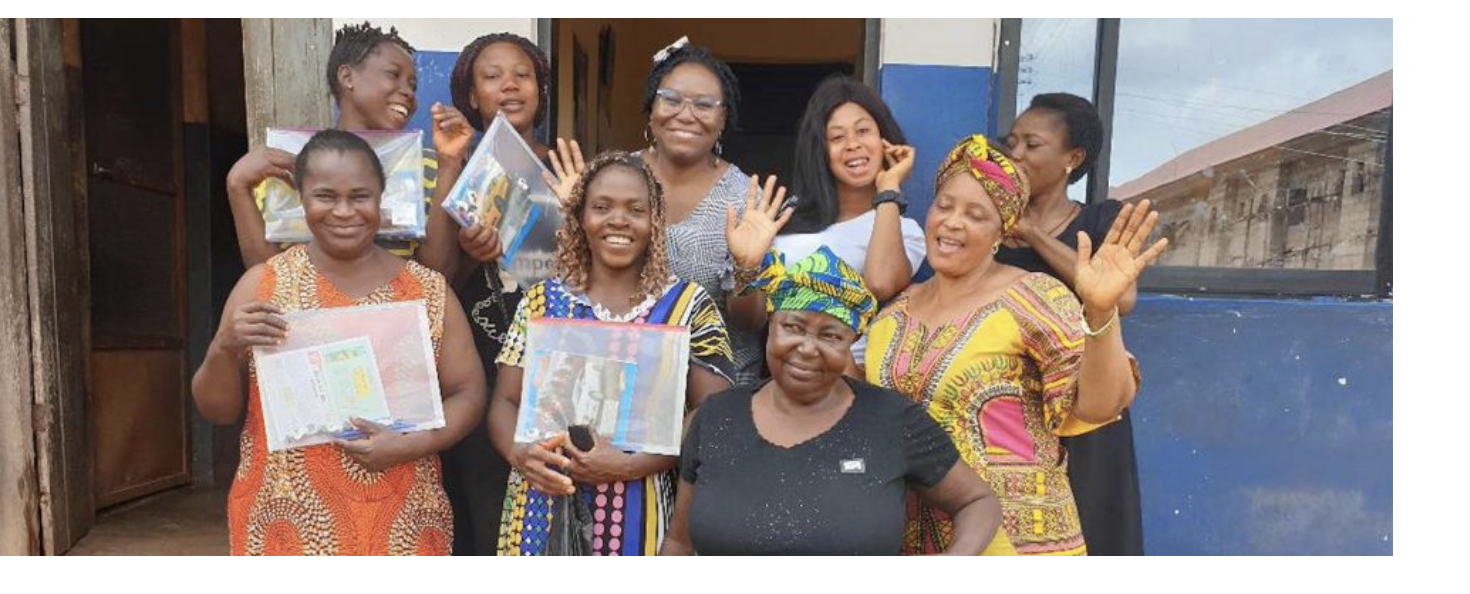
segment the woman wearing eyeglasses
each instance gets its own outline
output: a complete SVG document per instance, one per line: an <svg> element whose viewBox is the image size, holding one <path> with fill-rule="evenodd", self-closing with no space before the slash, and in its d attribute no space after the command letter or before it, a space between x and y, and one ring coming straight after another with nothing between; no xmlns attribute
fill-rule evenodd
<svg viewBox="0 0 1470 594"><path fill-rule="evenodd" d="M706 50L683 38L654 55L654 65L647 78L643 107L649 119L644 139L650 144L638 154L648 163L664 188L667 212L669 257L673 272L682 279L697 283L714 298L727 322L734 353L735 383L752 383L759 378L761 348L752 332L764 317L764 303L750 297L737 297L733 289L733 271L725 236L727 211L743 214L744 200L750 188L750 177L734 164L721 158L721 138L736 122L740 96L738 81L729 67Z"/></svg>

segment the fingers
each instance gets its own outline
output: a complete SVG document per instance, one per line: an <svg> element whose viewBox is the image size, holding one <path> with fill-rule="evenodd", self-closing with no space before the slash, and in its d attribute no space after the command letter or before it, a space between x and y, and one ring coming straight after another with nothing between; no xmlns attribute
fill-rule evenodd
<svg viewBox="0 0 1470 594"><path fill-rule="evenodd" d="M558 180L566 179L568 175L567 166L563 165L562 160L567 151L567 142L563 139L558 137L556 150L550 151L548 155L548 160ZM548 184L554 186L558 184L554 181L548 181Z"/></svg>
<svg viewBox="0 0 1470 594"><path fill-rule="evenodd" d="M570 143L573 168L573 173L579 175L585 171L586 166L579 143L574 138Z"/></svg>
<svg viewBox="0 0 1470 594"><path fill-rule="evenodd" d="M1115 218L1106 235L1103 242L1105 244L1115 244L1119 242L1128 219L1135 208L1133 204L1124 204L1119 213Z"/></svg>
<svg viewBox="0 0 1470 594"><path fill-rule="evenodd" d="M781 230L787 224L794 214L794 207L788 207L783 210L778 218L773 222L777 231Z"/></svg>
<svg viewBox="0 0 1470 594"><path fill-rule="evenodd" d="M388 430L386 426L377 423L370 420L357 417L354 417L349 420L353 427L364 433L368 438Z"/></svg>
<svg viewBox="0 0 1470 594"><path fill-rule="evenodd" d="M1150 211L1151 201L1144 200L1134 213L1134 219L1142 219L1140 223L1129 238L1125 246L1131 254L1137 255L1157 224L1159 213Z"/></svg>
<svg viewBox="0 0 1470 594"><path fill-rule="evenodd" d="M764 213L771 213L772 200L775 189L776 180L775 176L768 176L761 194L761 199L757 208ZM779 206L779 201L775 203Z"/></svg>
<svg viewBox="0 0 1470 594"><path fill-rule="evenodd" d="M460 248L467 254L481 262L488 262L499 258L502 252L502 246L499 240L498 229L495 225L476 225L472 227L461 229L459 236Z"/></svg>
<svg viewBox="0 0 1470 594"><path fill-rule="evenodd" d="M1141 203L1130 211L1118 242L1122 246L1126 247L1135 242L1137 233L1140 226L1147 216L1147 204ZM1123 218L1121 213L1118 218Z"/></svg>
<svg viewBox="0 0 1470 594"><path fill-rule="evenodd" d="M1079 269L1088 265L1091 260L1092 254L1092 242L1088 234L1084 231L1079 231L1077 235L1077 268Z"/></svg>
<svg viewBox="0 0 1470 594"><path fill-rule="evenodd" d="M785 204L785 200L787 192L786 187L781 186L776 189L775 195L769 201L765 210L766 214L773 219L777 217ZM768 190L776 181L775 176L770 176L768 183Z"/></svg>
<svg viewBox="0 0 1470 594"><path fill-rule="evenodd" d="M1168 239L1164 238L1156 242L1146 251L1134 259L1134 263L1140 270L1157 262L1158 259L1166 249L1168 244Z"/></svg>
<svg viewBox="0 0 1470 594"><path fill-rule="evenodd" d="M745 205L745 212L750 212L756 209L760 190L759 182L757 174L750 177L750 184Z"/></svg>

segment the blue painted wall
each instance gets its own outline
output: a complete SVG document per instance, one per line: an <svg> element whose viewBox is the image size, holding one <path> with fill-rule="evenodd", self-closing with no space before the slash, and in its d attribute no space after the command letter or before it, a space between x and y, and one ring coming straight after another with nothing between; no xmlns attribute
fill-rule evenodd
<svg viewBox="0 0 1470 594"><path fill-rule="evenodd" d="M418 79L418 84L416 92L418 107L408 125L408 130L420 130L424 132L424 141L427 147L432 147L432 137L429 128L431 120L430 109L436 101L449 107L453 105L450 95L449 84L454 65L458 58L458 52L427 51L419 50L415 55Z"/></svg>
<svg viewBox="0 0 1470 594"><path fill-rule="evenodd" d="M1335 300L1295 301L1216 299L1144 296L1125 326L1128 346L1141 360L1144 384L1133 411L1145 522L1146 549L1149 554L1392 554L1392 302L1354 303Z"/></svg>
<svg viewBox="0 0 1470 594"><path fill-rule="evenodd" d="M907 215L923 224L934 194L933 179L943 158L959 139L969 134L988 131L992 97L992 69L985 67L972 67L887 64L880 68L880 92L916 152L915 171L904 187L904 192L910 203Z"/></svg>

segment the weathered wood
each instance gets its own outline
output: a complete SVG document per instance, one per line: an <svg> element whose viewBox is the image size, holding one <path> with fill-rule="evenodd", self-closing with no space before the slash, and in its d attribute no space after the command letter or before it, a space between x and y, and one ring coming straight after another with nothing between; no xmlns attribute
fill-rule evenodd
<svg viewBox="0 0 1470 594"><path fill-rule="evenodd" d="M58 19L16 19L17 67L25 84L17 120L20 127L24 223L31 348L35 436L43 553L62 554L90 528L94 518L91 479L89 435L84 414L88 373L86 251L83 199L72 173L82 166L75 158L77 137L64 57L64 23Z"/></svg>
<svg viewBox="0 0 1470 594"><path fill-rule="evenodd" d="M242 28L245 71L245 88L250 145L253 149L264 142L265 127L325 128L332 124L332 108L325 73L332 43L331 19L242 19Z"/></svg>
<svg viewBox="0 0 1470 594"><path fill-rule="evenodd" d="M0 212L11 213L0 217L0 321L0 385L0 555L32 555L41 552L41 532L32 418L33 391L24 217L15 215L24 211L20 172L20 134L16 119L15 62L10 50L13 38L12 19L0 19Z"/></svg>

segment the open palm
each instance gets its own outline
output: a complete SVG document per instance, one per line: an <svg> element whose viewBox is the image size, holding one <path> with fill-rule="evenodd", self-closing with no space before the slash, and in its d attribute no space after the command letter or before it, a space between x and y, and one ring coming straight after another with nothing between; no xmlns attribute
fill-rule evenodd
<svg viewBox="0 0 1470 594"><path fill-rule="evenodd" d="M576 140L567 141L561 138L557 138L557 147L548 154L548 159L555 175L543 173L544 180L563 205L569 202L572 192L586 169L585 161L579 145Z"/></svg>
<svg viewBox="0 0 1470 594"><path fill-rule="evenodd" d="M1075 278L1075 289L1083 303L1099 311L1111 310L1149 265L1153 264L1168 245L1168 239L1161 239L1144 251L1143 245L1157 223L1159 213L1150 211L1151 201L1145 200L1136 206L1127 203L1122 209L1101 245L1094 252L1091 238L1084 232L1079 232Z"/></svg>
<svg viewBox="0 0 1470 594"><path fill-rule="evenodd" d="M743 213L737 217L734 206L728 207L726 232L728 249L737 266L746 269L756 268L770 249L776 235L792 216L792 208L783 208L786 192L785 187L776 188L776 176L768 176L763 189L759 184L757 176L752 176L748 195Z"/></svg>

